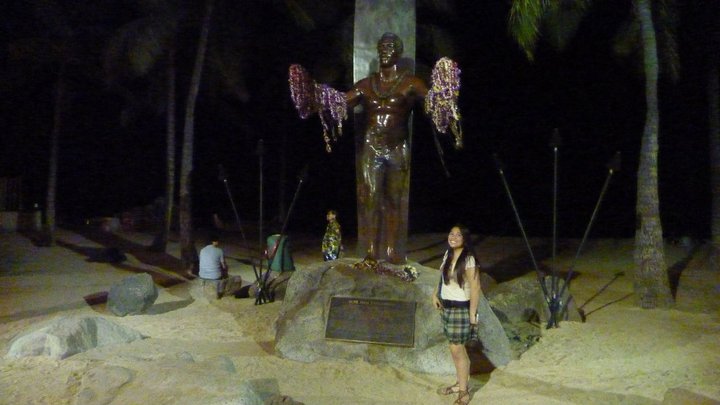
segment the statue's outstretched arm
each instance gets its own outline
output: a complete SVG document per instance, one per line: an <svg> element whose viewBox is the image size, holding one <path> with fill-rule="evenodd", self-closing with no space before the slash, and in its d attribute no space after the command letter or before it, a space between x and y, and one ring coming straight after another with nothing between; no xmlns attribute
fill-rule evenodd
<svg viewBox="0 0 720 405"><path fill-rule="evenodd" d="M444 57L437 61L433 69L432 74L431 87L425 99L425 112L430 116L437 131L441 133L446 133L449 127L455 138L455 149L461 149L463 144L460 122L461 117L458 106L458 101L460 85L460 70L455 62L448 58Z"/></svg>
<svg viewBox="0 0 720 405"><path fill-rule="evenodd" d="M289 67L289 83L292 100L301 118L306 119L316 111L319 115L323 128L323 137L325 141L327 153L331 152L331 140L335 141L342 133L342 121L347 118L347 103L345 94L326 85L316 83L301 65L294 64Z"/></svg>

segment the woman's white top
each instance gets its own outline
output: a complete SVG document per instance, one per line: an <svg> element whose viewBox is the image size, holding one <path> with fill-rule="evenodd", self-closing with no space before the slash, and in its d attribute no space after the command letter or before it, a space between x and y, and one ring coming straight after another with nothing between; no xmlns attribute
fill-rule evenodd
<svg viewBox="0 0 720 405"><path fill-rule="evenodd" d="M470 280L469 282L470 275L468 271L470 269L474 269L476 265L474 257L468 254L465 261L465 267L466 271L464 277L463 288L458 283L455 270L455 266L450 270L449 277L449 284L442 283L440 299L458 301L470 301ZM441 272L449 255L446 252L440 267Z"/></svg>

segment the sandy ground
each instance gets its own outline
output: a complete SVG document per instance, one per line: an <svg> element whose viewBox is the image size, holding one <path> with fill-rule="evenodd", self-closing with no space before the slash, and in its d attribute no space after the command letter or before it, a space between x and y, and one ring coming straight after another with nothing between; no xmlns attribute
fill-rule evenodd
<svg viewBox="0 0 720 405"><path fill-rule="evenodd" d="M60 229L58 247L38 248L21 234L0 233L0 352L6 353L13 337L59 316L101 316L137 330L151 339L91 350L59 361L38 357L15 360L0 358L0 404L74 404L83 383L95 370L122 367L132 370L134 377L104 403L121 404L182 404L229 403L242 381L257 379L276 379L280 392L306 404L451 404L454 398L437 396L437 387L454 381L454 377L419 374L388 366L377 366L358 361L328 361L304 364L275 357L273 322L282 303L278 302L255 306L253 300L228 297L213 302L191 296L189 284L175 272L179 250L175 242L163 257L143 255L137 246L150 243L150 236L137 233L118 233L116 242L129 258L120 265L86 262L87 255L103 246L93 236ZM544 331L541 340L520 358L490 374L472 376L473 404L661 404L669 389L679 388L720 401L720 292L717 272L709 271L703 251L669 244L666 253L668 262L681 277L677 308L670 310L642 310L635 307L632 292L632 240L604 240L589 242L575 267L578 276L573 282L571 292L588 317L585 323L562 322L559 328ZM158 300L146 314L122 317L113 316L102 301L103 293L127 275L142 271L152 274L161 291ZM522 242L513 238L484 238L478 248L481 265L502 270L499 264L523 253ZM437 268L444 235L411 236L410 259ZM298 270L318 259L319 239L309 238L294 244L293 257ZM233 274L254 280L251 269L235 259L246 255L236 242L224 245ZM555 266L569 269L576 250L561 246ZM234 373L217 366L229 358L237 369ZM684 281L698 290L681 289Z"/></svg>

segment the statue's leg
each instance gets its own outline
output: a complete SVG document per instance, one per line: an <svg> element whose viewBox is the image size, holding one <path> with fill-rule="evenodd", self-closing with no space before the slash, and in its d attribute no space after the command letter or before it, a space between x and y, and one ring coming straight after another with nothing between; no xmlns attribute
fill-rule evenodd
<svg viewBox="0 0 720 405"><path fill-rule="evenodd" d="M364 155L360 147L357 152L356 163L356 196L357 218L357 238L356 255L359 257L365 257L370 246L369 229L369 220L365 206L368 204L369 194L369 188L366 184L364 175L365 171L365 162L362 160Z"/></svg>
<svg viewBox="0 0 720 405"><path fill-rule="evenodd" d="M385 226L384 233L386 242L385 253L388 261L393 264L403 264L406 260L406 247L408 224L408 211L410 160L409 145L402 145L393 151L387 166L386 184L384 196L385 214Z"/></svg>
<svg viewBox="0 0 720 405"><path fill-rule="evenodd" d="M361 228L358 235L363 235L363 241L359 242L362 246L366 246L366 257L373 259L377 259L383 252L378 252L379 234L379 225L381 220L382 210L382 203L381 198L384 187L383 181L384 173L384 165L382 157L377 154L371 147L366 147L363 151L361 170L363 175L359 176L358 189L358 210L362 210L360 217L364 219L363 223L357 224Z"/></svg>

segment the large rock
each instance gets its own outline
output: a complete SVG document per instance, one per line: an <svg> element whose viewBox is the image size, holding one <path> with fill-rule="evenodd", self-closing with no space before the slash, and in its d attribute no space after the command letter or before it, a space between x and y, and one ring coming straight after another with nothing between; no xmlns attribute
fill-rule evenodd
<svg viewBox="0 0 720 405"><path fill-rule="evenodd" d="M18 358L30 356L46 356L56 359L62 359L87 350L97 347L129 342L145 338L139 332L114 323L104 318L98 317L85 317L81 318L64 317L54 320L49 324L38 329L27 333L14 339L6 356L8 358Z"/></svg>
<svg viewBox="0 0 720 405"><path fill-rule="evenodd" d="M499 284L487 294L493 308L501 322L522 322L532 320L546 322L550 319L550 311L544 296L543 290L535 273L530 273L518 278ZM574 299L570 293L569 288L565 288L559 303L564 304L564 310L559 315L559 320L582 321ZM543 277L548 293L552 290L551 277ZM563 280L559 280L559 288L562 287Z"/></svg>
<svg viewBox="0 0 720 405"><path fill-rule="evenodd" d="M280 356L298 361L311 362L324 358L361 359L373 363L384 363L414 371L438 374L453 374L455 370L442 329L439 313L432 305L431 295L437 284L438 274L436 270L416 265L420 275L414 282L405 282L398 278L352 269L350 258L332 262L322 262L308 268L299 270L289 279L285 296L276 324L276 351ZM414 347L402 347L365 343L339 342L325 339L325 327L329 310L330 299L334 296L407 301L416 302L414 341ZM496 366L506 365L511 359L512 353L509 342L500 323L487 302L483 297L479 307L481 328L479 332L483 353Z"/></svg>
<svg viewBox="0 0 720 405"><path fill-rule="evenodd" d="M158 296L158 290L149 274L145 273L141 273L127 277L111 287L108 297L107 305L111 312L118 316L122 316L143 313L154 303Z"/></svg>
<svg viewBox="0 0 720 405"><path fill-rule="evenodd" d="M491 306L504 328L511 343L515 356L519 356L537 342L541 335L542 328L546 326L550 316L550 311L541 286L535 273L530 273L506 282L500 283L487 294ZM560 301L565 304L565 309L559 316L559 321L583 321L569 289L566 288ZM551 292L551 277L544 277L547 290Z"/></svg>
<svg viewBox="0 0 720 405"><path fill-rule="evenodd" d="M133 380L135 373L131 370L120 366L102 365L87 372L82 378L79 392L76 397L75 405L106 405L112 403L121 387Z"/></svg>

